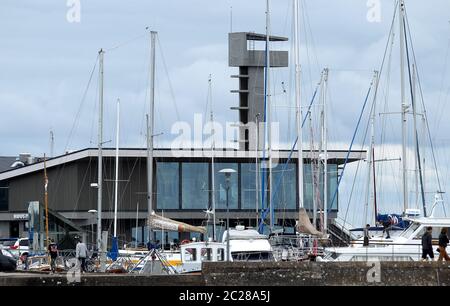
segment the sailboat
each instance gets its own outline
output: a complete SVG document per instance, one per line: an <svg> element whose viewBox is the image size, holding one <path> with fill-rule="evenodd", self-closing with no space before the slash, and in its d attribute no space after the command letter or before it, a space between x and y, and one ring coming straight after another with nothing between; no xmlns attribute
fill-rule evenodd
<svg viewBox="0 0 450 306"><path fill-rule="evenodd" d="M427 227L433 227L433 239L436 239L441 228L450 226L450 218L444 217L435 217L436 208L444 203L441 194L440 187L434 198L430 213L428 215L424 192L418 136L415 121L416 112L415 108L416 100L413 80L416 75L412 72L414 65L410 61L412 48L406 25L407 24L406 11L404 0L397 1L400 30L400 57L401 75L402 137L402 177L403 211L402 215L391 215L397 224L404 223L405 228L399 233L388 238L374 236L369 241L369 246L363 246L362 238L351 242L349 247L331 248L326 249L324 260L337 261L361 261L372 260L417 261L421 259L422 252L421 247L421 238ZM415 154L418 178L416 183L420 188L423 216L420 216L418 211L409 207L407 183L406 144L407 124L406 115L410 106L406 103L405 84L405 54L410 87L411 103L413 108L414 124L414 138ZM375 162L373 158L373 133L369 157L369 170L371 163ZM375 205L375 223L381 217ZM373 121L374 113L372 109L371 117L373 130ZM372 192L375 201L375 187ZM394 14L391 31L395 20ZM369 201L367 199L366 207Z"/></svg>

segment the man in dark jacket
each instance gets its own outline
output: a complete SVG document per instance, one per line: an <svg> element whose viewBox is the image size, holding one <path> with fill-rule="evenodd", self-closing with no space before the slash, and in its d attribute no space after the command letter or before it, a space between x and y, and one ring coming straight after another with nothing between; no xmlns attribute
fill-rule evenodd
<svg viewBox="0 0 450 306"><path fill-rule="evenodd" d="M370 226L368 223L364 229L364 235L363 246L369 246L369 242L370 236L369 232Z"/></svg>
<svg viewBox="0 0 450 306"><path fill-rule="evenodd" d="M447 243L448 245L449 241L447 234L447 228L442 228L439 238L439 251L440 255L439 256L438 261L445 259L445 261L450 261L450 258L446 251Z"/></svg>
<svg viewBox="0 0 450 306"><path fill-rule="evenodd" d="M432 227L427 227L427 229L425 233L422 237L422 261L426 261L427 260L427 256L429 256L432 261L434 259L434 255L432 247Z"/></svg>

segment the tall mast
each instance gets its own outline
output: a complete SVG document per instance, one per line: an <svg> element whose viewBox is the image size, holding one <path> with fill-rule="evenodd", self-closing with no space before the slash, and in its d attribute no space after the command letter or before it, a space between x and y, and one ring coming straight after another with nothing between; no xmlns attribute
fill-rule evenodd
<svg viewBox="0 0 450 306"><path fill-rule="evenodd" d="M417 124L417 120L416 97L416 68L414 64L412 64L412 96L413 104L412 102L413 117L413 121L415 141L414 142L415 150L416 154L414 154L415 158L415 168L414 172L415 184L415 208L418 208L419 194L419 169L418 165L420 161L417 153L419 152L418 141Z"/></svg>
<svg viewBox="0 0 450 306"><path fill-rule="evenodd" d="M298 202L299 209L304 207L303 198L303 145L302 122L302 112L301 108L300 87L300 68L299 45L298 12L299 14L298 5L298 0L294 0L294 49L295 71L295 98L296 106L297 136L298 168L298 186L299 204Z"/></svg>
<svg viewBox="0 0 450 306"><path fill-rule="evenodd" d="M120 118L120 99L118 99L117 102L117 107L116 128L116 139L115 160L115 175L114 202L114 230L113 237L117 238L117 219L118 197L118 181L119 163L118 165L119 159L119 140Z"/></svg>
<svg viewBox="0 0 450 306"><path fill-rule="evenodd" d="M401 92L401 106L402 128L402 174L403 198L404 212L408 207L408 200L407 177L407 154L406 149L407 127L407 120L406 116L408 108L406 101L405 90L405 62L404 55L405 51L404 30L404 0L399 0L399 20L400 30L399 34L400 38L400 70Z"/></svg>
<svg viewBox="0 0 450 306"><path fill-rule="evenodd" d="M155 87L155 48L156 38L157 32L151 30L151 51L150 92L150 115L147 115L147 195L148 203L147 201L148 211L148 221L153 210L153 148L154 126L154 109ZM151 242L151 232L150 223L148 223L148 238Z"/></svg>
<svg viewBox="0 0 450 306"><path fill-rule="evenodd" d="M255 228L257 228L259 223L259 178L260 180L259 173L259 161L258 163L259 157L258 155L259 151L259 118L260 114L259 113L255 115L256 129L255 150L255 201L256 207L255 205L256 211L256 219Z"/></svg>
<svg viewBox="0 0 450 306"><path fill-rule="evenodd" d="M326 234L327 228L328 206L328 151L327 146L328 134L327 117L326 96L327 88L328 68L325 68L324 73L324 80L323 93L322 97L323 99L322 103L323 111L323 131L324 153L324 175L323 192L324 196L323 211L323 223L324 231Z"/></svg>
<svg viewBox="0 0 450 306"><path fill-rule="evenodd" d="M48 181L46 163L46 157L44 153L44 195L45 215L45 222L46 242L46 249L48 249L49 243L49 229L48 222L49 224L48 215Z"/></svg>
<svg viewBox="0 0 450 306"><path fill-rule="evenodd" d="M103 128L103 84L104 72L103 68L104 52L101 48L99 54L99 107L98 130L98 167L97 190L97 248L99 251L103 249L102 246L102 189L103 176L102 171L103 171L102 160Z"/></svg>
<svg viewBox="0 0 450 306"><path fill-rule="evenodd" d="M269 171L269 194L268 192L270 219L270 229L272 232L274 224L274 220L273 211L274 209L272 201L272 142L271 127L272 119L271 121L272 114L271 107L270 84L270 9L269 4L270 0L266 0L266 81L267 79L266 88L266 99L267 105L266 110L268 113L267 119L268 141L268 149Z"/></svg>
<svg viewBox="0 0 450 306"><path fill-rule="evenodd" d="M368 158L367 169L368 169L366 201L364 209L364 216L365 220L364 224L368 222L368 209L371 199L374 199L374 189L371 193L371 180L374 180L374 176L372 176L372 170L374 170L373 163L374 165L373 153L375 141L375 133L374 126L375 122L376 100L376 92L378 76L378 71L374 71L373 84L375 84L375 94L374 94L372 106L370 114L370 122L371 126L370 131L370 146L368 152ZM376 215L375 218L376 221Z"/></svg>
<svg viewBox="0 0 450 306"><path fill-rule="evenodd" d="M212 89L212 83L211 74L209 75L208 84L208 98L210 102L210 119L212 127L211 134L212 139L211 146L211 172L212 186L211 190L212 196L212 204L213 224L213 240L216 241L216 214L215 191L215 172L214 159L215 141L214 118L213 112Z"/></svg>

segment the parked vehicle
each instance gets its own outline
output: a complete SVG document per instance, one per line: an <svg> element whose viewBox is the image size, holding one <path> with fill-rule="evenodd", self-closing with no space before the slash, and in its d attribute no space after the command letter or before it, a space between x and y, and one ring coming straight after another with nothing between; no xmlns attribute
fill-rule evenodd
<svg viewBox="0 0 450 306"><path fill-rule="evenodd" d="M0 271L3 272L15 271L17 267L17 262L12 253L8 250L2 247L0 247Z"/></svg>
<svg viewBox="0 0 450 306"><path fill-rule="evenodd" d="M10 245L9 248L10 252L16 257L19 257L27 253L29 253L29 247L30 243L28 238L19 238L13 243L15 244Z"/></svg>

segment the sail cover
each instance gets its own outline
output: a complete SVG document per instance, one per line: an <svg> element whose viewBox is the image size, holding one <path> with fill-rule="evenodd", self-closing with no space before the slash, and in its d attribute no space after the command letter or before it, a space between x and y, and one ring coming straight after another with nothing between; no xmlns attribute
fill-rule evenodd
<svg viewBox="0 0 450 306"><path fill-rule="evenodd" d="M325 235L321 232L315 229L315 227L311 223L308 215L305 209L300 207L299 212L299 219L296 228L298 232L303 233L309 234L321 237Z"/></svg>
<svg viewBox="0 0 450 306"><path fill-rule="evenodd" d="M206 228L204 227L194 226L181 222L176 221L171 219L160 216L152 212L149 218L149 224L151 228L161 230L181 232L196 232L206 234Z"/></svg>

